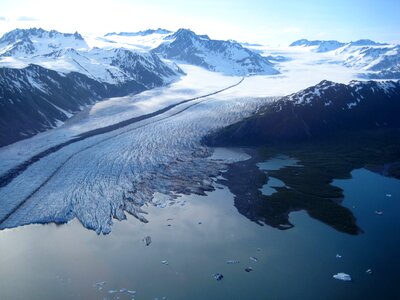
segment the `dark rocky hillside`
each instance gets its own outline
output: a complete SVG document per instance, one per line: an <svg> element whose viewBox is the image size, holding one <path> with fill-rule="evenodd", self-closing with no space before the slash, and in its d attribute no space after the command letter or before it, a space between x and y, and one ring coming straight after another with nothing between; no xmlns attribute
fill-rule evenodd
<svg viewBox="0 0 400 300"><path fill-rule="evenodd" d="M377 82L373 81L353 81L348 85L327 81L323 81L317 85L285 97L273 103L268 104L252 116L217 132L206 138L207 143L211 145L246 145L257 146L276 141L299 141L308 140L333 134L342 131L366 130L380 128L400 128L400 81Z"/></svg>
<svg viewBox="0 0 400 300"><path fill-rule="evenodd" d="M114 85L99 82L79 73L74 72L63 74L35 65L31 65L22 69L0 68L0 146L6 145L56 126L86 106L106 97L120 96L145 90L145 86L135 81L131 81L118 85Z"/></svg>

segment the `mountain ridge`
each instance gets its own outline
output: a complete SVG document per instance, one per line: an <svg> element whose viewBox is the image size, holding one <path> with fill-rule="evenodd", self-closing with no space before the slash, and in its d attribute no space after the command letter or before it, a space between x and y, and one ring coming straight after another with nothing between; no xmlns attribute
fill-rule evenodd
<svg viewBox="0 0 400 300"><path fill-rule="evenodd" d="M280 73L274 67L272 63L260 55L244 47L237 42L217 40L210 39L207 35L198 35L188 29L181 28L174 33L165 37L164 42L152 51L162 57L199 66L212 71L215 71L230 75L266 74L271 75Z"/></svg>
<svg viewBox="0 0 400 300"><path fill-rule="evenodd" d="M116 33L118 32L111 32L104 35L105 37L114 35L125 36L144 36L152 34L168 34L173 32L171 31L166 29L160 28L156 28L158 29L148 29L140 31L134 32L122 32Z"/></svg>
<svg viewBox="0 0 400 300"><path fill-rule="evenodd" d="M20 69L0 68L0 147L34 135L45 130L60 126L67 119L84 108L108 97L123 96L130 93L137 93L146 90L145 86L135 81L131 81L118 85L102 83L77 72L72 72L64 74L32 64L27 67Z"/></svg>
<svg viewBox="0 0 400 300"><path fill-rule="evenodd" d="M237 123L233 124L214 133L205 138L205 142L211 145L219 146L246 145L257 146L276 141L299 141L318 138L338 132L342 130L346 131L363 130L379 128L400 128L400 120L398 116L400 112L400 81L388 81L384 82L368 81L352 81L347 85L324 80L318 84L293 94L283 97L275 102L266 105L254 115Z"/></svg>

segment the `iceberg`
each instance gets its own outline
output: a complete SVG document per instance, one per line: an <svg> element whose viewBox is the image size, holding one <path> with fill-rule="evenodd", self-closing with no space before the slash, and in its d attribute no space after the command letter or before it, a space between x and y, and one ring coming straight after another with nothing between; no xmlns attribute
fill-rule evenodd
<svg viewBox="0 0 400 300"><path fill-rule="evenodd" d="M223 275L219 273L214 273L216 274L213 274L214 279L216 279L218 281L222 280L224 276Z"/></svg>
<svg viewBox="0 0 400 300"><path fill-rule="evenodd" d="M152 240L150 236L146 236L142 241L144 242L146 246L149 246L152 242Z"/></svg>
<svg viewBox="0 0 400 300"><path fill-rule="evenodd" d="M345 273L338 273L334 275L333 274L333 278L338 280L347 281L352 281L352 279L350 275Z"/></svg>
<svg viewBox="0 0 400 300"><path fill-rule="evenodd" d="M238 264L241 262L238 260L227 260L226 263L229 264Z"/></svg>
<svg viewBox="0 0 400 300"><path fill-rule="evenodd" d="M250 256L249 259L255 262L259 261L258 260L256 257Z"/></svg>

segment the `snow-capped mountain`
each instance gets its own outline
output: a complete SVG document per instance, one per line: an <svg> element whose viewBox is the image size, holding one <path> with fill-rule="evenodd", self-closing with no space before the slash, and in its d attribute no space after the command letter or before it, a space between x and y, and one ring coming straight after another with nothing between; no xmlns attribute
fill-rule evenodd
<svg viewBox="0 0 400 300"><path fill-rule="evenodd" d="M95 48L88 51L78 51L71 48L67 48L50 53L39 57L35 57L32 62L47 68L63 72L78 72L98 81L113 84L118 84L134 80L149 88L156 86L160 86L169 82L183 72L175 65L162 62L158 56L147 52L137 52L122 48L105 49Z"/></svg>
<svg viewBox="0 0 400 300"><path fill-rule="evenodd" d="M400 81L386 81L382 82L372 81L352 81L349 85L336 83L329 81L323 81L316 85L285 97L275 102L268 104L259 110L254 116L227 127L206 138L208 143L214 145L262 145L275 140L301 140L315 138L342 131L373 129L382 127L387 128L400 128Z"/></svg>
<svg viewBox="0 0 400 300"><path fill-rule="evenodd" d="M171 83L184 73L174 62L195 65L227 75L243 76L251 74L278 74L277 65L282 66L281 70L285 70L285 64L293 57L283 56L279 51L272 55L265 52L255 52L232 40L227 41L210 39L207 35L198 35L187 29L180 29L175 32L160 28L134 32L109 33L101 37L91 37L83 36L78 33L61 33L56 30L33 29L16 29L0 37L0 70L3 75L0 85L3 94L0 99L5 114L15 114L21 116L19 130L15 136L19 139L45 129L59 125L69 116L91 103L105 97L120 96ZM291 44L293 50L302 54L307 52L295 48L300 47L310 49L308 55L332 63L343 64L368 78L400 79L399 46L379 43L369 40L360 40L344 44L336 41L316 41L300 40ZM57 103L58 86L76 89L77 95L66 94L61 98L75 104L67 110ZM49 109L44 108L49 101L64 110L63 117ZM41 106L40 112L44 115L39 118L35 112L29 120L28 109L34 110ZM55 81L69 78L68 84L49 84L50 77ZM91 90L79 86L79 82L90 82ZM18 102L26 103L26 111L22 110L23 106L14 104ZM5 124L4 131L14 132ZM6 124L14 124L11 120Z"/></svg>
<svg viewBox="0 0 400 300"><path fill-rule="evenodd" d="M379 79L400 79L400 45L382 45L382 44L370 46L355 46L350 44L338 49L335 53L336 56L341 57L344 61L344 66L353 67L366 71L365 77Z"/></svg>
<svg viewBox="0 0 400 300"><path fill-rule="evenodd" d="M381 43L373 41L369 39L361 39L356 41L352 41L347 45L354 46L378 46L389 45L385 43Z"/></svg>
<svg viewBox="0 0 400 300"><path fill-rule="evenodd" d="M391 45L389 44L376 42L368 39L363 39L347 43L343 43L335 41L311 41L304 39L293 42L289 47L303 47L315 52L325 53L331 55L335 62L343 63L345 66L353 68L360 71L362 77L373 79L400 79L400 45Z"/></svg>
<svg viewBox="0 0 400 300"><path fill-rule="evenodd" d="M65 33L61 33L55 30L47 31L40 28L33 28L29 29L16 29L5 34L0 40L0 57L31 57L35 55L42 55L54 51L67 48L73 48L77 50L88 49L88 46L86 42L80 34L76 32L73 34Z"/></svg>
<svg viewBox="0 0 400 300"><path fill-rule="evenodd" d="M135 81L131 81L118 85L113 85L94 80L80 73L72 72L65 74L50 70L37 65L29 65L28 67L20 69L1 67L0 72L0 147L31 136L40 132L60 125L74 114L87 106L107 97L120 96L145 90L145 86Z"/></svg>
<svg viewBox="0 0 400 300"><path fill-rule="evenodd" d="M315 40L311 41L306 39L301 39L296 41L295 41L288 46L293 47L313 47L313 50L316 50L316 52L325 52L334 50L344 46L384 46L389 44L383 43L373 41L369 39L362 39L346 43L333 40Z"/></svg>
<svg viewBox="0 0 400 300"><path fill-rule="evenodd" d="M178 31L165 37L163 43L151 51L165 58L171 59L178 62L182 62L203 67L210 70L232 75L263 74L275 74L279 73L268 59L240 45L239 43L232 41L213 40L205 35L196 35L193 31L186 29L179 29Z"/></svg>
<svg viewBox="0 0 400 300"><path fill-rule="evenodd" d="M327 52L335 50L345 46L351 47L352 46L383 46L388 44L376 42L369 39L361 39L356 41L352 41L348 43L345 43L334 40L315 40L311 41L306 39L301 39L296 41L289 45L291 47L311 47L312 50L316 52Z"/></svg>
<svg viewBox="0 0 400 300"><path fill-rule="evenodd" d="M59 126L66 120L89 105L106 98L120 96L140 92L153 87L165 85L167 79L171 78L181 71L170 68L166 65L156 56L150 53L136 57L134 52L124 49L113 49L109 50L95 49L91 50L89 58L75 50L70 48L56 51L44 56L47 60L42 60L40 65L31 64L23 68L14 68L0 67L0 147L30 136L48 129ZM54 65L61 62L64 64L69 63L77 70L72 71L68 66L67 72L54 71ZM103 74L99 79L91 74ZM102 61L104 64L96 64L95 61ZM96 59L96 55L101 57Z"/></svg>
<svg viewBox="0 0 400 300"><path fill-rule="evenodd" d="M118 48L90 48L80 34L65 34L55 31L47 31L35 28L24 30L17 29L6 34L0 39L0 66L13 67L25 67L32 63L50 69L66 73L71 72L78 72L98 81L113 84L118 84L134 80L150 88L168 83L182 73L179 68L171 64L169 65L161 61L158 56L144 51L135 51L130 49Z"/></svg>
<svg viewBox="0 0 400 300"><path fill-rule="evenodd" d="M78 33L66 34L53 30L34 29L17 29L5 34L0 40L0 71L2 75L0 82L1 130L0 129L1 146L32 135L43 130L59 125L73 114L90 104L106 97L121 96L170 83L184 73L173 63L163 61L153 53L122 48L90 48L83 37Z"/></svg>
<svg viewBox="0 0 400 300"><path fill-rule="evenodd" d="M306 39L301 39L296 41L289 45L291 47L299 46L304 47L312 47L315 52L326 52L334 50L339 48L345 45L345 43L343 43L333 40L326 40L328 41L318 40L310 41Z"/></svg>
<svg viewBox="0 0 400 300"><path fill-rule="evenodd" d="M164 42L164 38L171 34L172 31L160 28L156 29L150 29L142 31L136 32L122 32L118 33L114 32L108 33L102 37L95 37L94 39L90 39L89 43L95 46L103 48L109 48L122 47L135 50L144 50L149 51L157 47Z"/></svg>
<svg viewBox="0 0 400 300"><path fill-rule="evenodd" d="M115 33L117 32L108 33L104 35L105 37L112 36L145 36L153 34L168 34L172 33L172 31L160 28L156 29L148 29L143 31L133 32L125 32Z"/></svg>

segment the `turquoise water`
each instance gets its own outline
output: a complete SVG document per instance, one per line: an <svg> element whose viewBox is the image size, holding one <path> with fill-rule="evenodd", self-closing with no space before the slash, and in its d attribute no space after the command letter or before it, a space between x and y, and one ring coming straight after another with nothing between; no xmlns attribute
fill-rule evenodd
<svg viewBox="0 0 400 300"><path fill-rule="evenodd" d="M149 223L144 224L131 217L125 222L116 222L110 235L98 237L94 232L84 229L76 220L60 227L52 224L27 226L0 232L0 299L133 299L126 293L109 294L108 291L124 288L137 291L136 299L255 299L400 299L400 289L398 282L400 271L400 181L375 174L365 169L352 171L353 178L348 180L338 180L333 183L344 189L345 198L343 203L353 211L365 233L356 237L340 233L300 212L292 213L289 218L296 225L293 229L282 231L253 223L238 213L233 206L233 195L225 188L209 193L207 197L195 196L181 197L187 204L163 208L147 207ZM353 282L344 282L333 279L331 275L344 271L353 277ZM153 242L147 247L141 240L146 236L151 236ZM225 275L221 281L216 281L211 274L218 273ZM106 281L101 291L92 285L97 282ZM240 264L227 264L226 260L239 260ZM247 274L244 269L250 266L254 269ZM258 262L250 260L250 256L258 257ZM373 270L371 275L364 273L369 268ZM375 210L383 211L383 215L376 215ZM342 255L341 259L336 258L336 254Z"/></svg>

